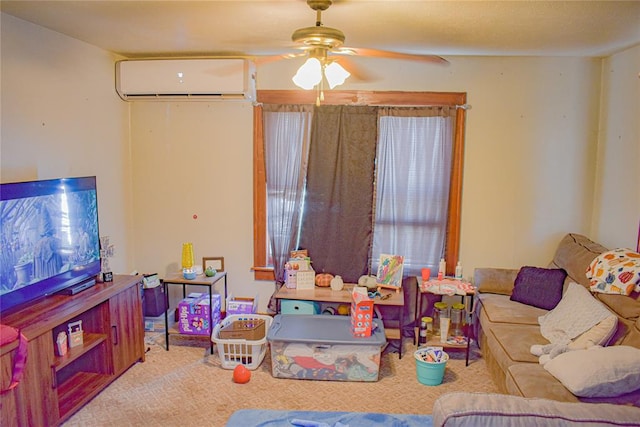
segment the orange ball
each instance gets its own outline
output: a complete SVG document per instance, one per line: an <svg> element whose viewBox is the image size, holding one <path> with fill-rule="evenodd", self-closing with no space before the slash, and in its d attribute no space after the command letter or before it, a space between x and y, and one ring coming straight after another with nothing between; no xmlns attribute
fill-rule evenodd
<svg viewBox="0 0 640 427"><path fill-rule="evenodd" d="M234 368L233 375L233 381L236 383L243 384L248 383L251 377L251 371L247 369L244 365L239 365Z"/></svg>

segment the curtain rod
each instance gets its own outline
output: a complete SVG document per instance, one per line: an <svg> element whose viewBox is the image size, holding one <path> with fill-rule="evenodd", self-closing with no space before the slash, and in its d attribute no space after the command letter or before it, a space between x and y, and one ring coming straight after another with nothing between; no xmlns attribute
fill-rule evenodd
<svg viewBox="0 0 640 427"><path fill-rule="evenodd" d="M438 104L430 105L424 105L418 104L414 105L400 104L399 105L395 104L384 105L378 104L374 104L371 106L388 107L398 107L400 108L405 107L409 108L414 107L422 107L426 108L431 107L444 107L448 105ZM472 104L463 104L461 105L449 105L458 109L468 110L472 109ZM358 106L367 105L365 104L357 104L322 104L325 105L337 105ZM261 102L253 102L252 105L255 106L261 106L264 104ZM284 104L287 105L313 105L311 104Z"/></svg>

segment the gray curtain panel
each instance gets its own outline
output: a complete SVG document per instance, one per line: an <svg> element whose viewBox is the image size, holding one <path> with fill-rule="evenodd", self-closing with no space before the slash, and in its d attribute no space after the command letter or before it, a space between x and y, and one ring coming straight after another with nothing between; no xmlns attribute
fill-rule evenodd
<svg viewBox="0 0 640 427"><path fill-rule="evenodd" d="M377 107L359 106L337 106L327 105L314 108L307 180L307 192L299 247L308 249L316 273L324 272L341 275L344 281L354 283L362 275L368 273L368 259L372 236L374 174L377 134Z"/></svg>

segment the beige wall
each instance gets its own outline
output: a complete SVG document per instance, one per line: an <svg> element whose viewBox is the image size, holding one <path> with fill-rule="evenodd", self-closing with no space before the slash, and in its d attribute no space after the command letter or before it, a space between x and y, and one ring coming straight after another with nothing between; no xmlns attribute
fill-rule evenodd
<svg viewBox="0 0 640 427"><path fill-rule="evenodd" d="M602 96L598 153L596 196L594 203L593 236L609 247L623 246L636 249L637 232L640 220L640 54L640 45L605 59L602 66Z"/></svg>
<svg viewBox="0 0 640 427"><path fill-rule="evenodd" d="M252 210L252 110L250 104L234 102L122 102L113 91L113 56L87 45L2 14L2 181L89 174L98 176L101 230L115 241L117 253L114 265L118 272L140 271L165 273L178 269L182 242L193 241L196 257L225 255L230 290L237 295L260 294L262 311L273 288L272 284L254 281L251 272L253 247ZM465 91L473 108L468 112L464 177L461 258L467 277L475 266L518 267L522 265L546 265L558 240L569 230L591 235L609 246L630 245L635 239L640 199L636 186L619 184L617 166L638 167L638 109L638 87L637 47L604 60L578 58L452 57L448 67L358 58L360 66L376 71L378 80L370 83L348 82L343 89ZM258 70L259 89L294 89L289 79L298 63L293 60L267 64ZM630 202L631 213L622 218L610 203ZM635 154L635 159L618 152L618 133L624 132L624 147ZM634 81L620 84L616 76L622 74L636 76Z"/></svg>
<svg viewBox="0 0 640 427"><path fill-rule="evenodd" d="M133 242L130 236L132 225L131 192L131 166L128 138L128 105L121 101L114 90L114 56L98 48L1 13L1 91L0 180L7 182L75 176L96 176L98 187L99 223L101 235L108 235L115 246L116 255L111 264L115 272L130 272L134 267Z"/></svg>
<svg viewBox="0 0 640 427"><path fill-rule="evenodd" d="M253 257L252 125L253 111L250 102L225 102L136 102L131 104L134 211L134 233L136 264L142 272L160 272L162 276L180 270L182 243L192 242L197 263L205 256L224 256L229 288L237 296L254 296L258 290L266 298L271 292L273 285L255 285L251 269Z"/></svg>

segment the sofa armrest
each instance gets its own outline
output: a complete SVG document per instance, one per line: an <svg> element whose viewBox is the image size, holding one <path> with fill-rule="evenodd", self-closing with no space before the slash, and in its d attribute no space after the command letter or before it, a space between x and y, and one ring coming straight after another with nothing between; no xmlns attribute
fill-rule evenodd
<svg viewBox="0 0 640 427"><path fill-rule="evenodd" d="M496 427L503 426L507 427L539 425L552 426L602 426L639 425L638 416L640 412L638 408L624 405L606 404L560 402L552 400L486 393L452 392L439 397L434 403L433 410L433 427L491 426Z"/></svg>
<svg viewBox="0 0 640 427"><path fill-rule="evenodd" d="M480 293L490 293L506 295L511 295L514 285L515 280L519 270L513 269L489 268L476 268L474 271L474 283Z"/></svg>

